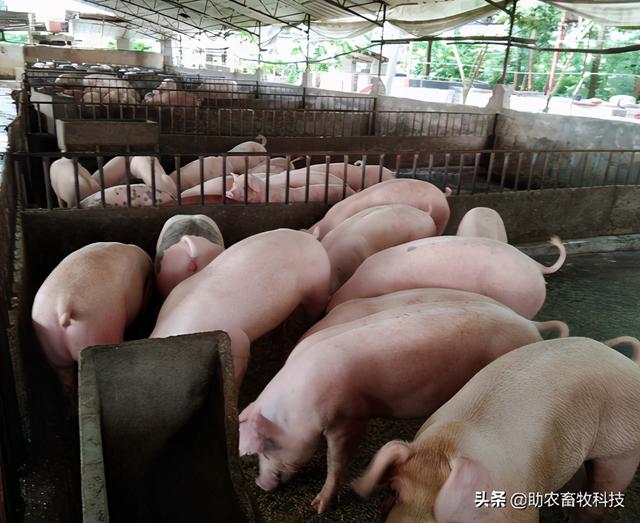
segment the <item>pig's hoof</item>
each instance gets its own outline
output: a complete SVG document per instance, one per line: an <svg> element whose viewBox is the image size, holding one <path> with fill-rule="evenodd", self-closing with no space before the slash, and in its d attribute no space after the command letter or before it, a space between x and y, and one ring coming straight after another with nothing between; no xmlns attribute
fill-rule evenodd
<svg viewBox="0 0 640 523"><path fill-rule="evenodd" d="M323 513L326 509L328 504L328 500L324 497L322 493L319 493L312 502L311 505L315 507L317 510L317 514Z"/></svg>

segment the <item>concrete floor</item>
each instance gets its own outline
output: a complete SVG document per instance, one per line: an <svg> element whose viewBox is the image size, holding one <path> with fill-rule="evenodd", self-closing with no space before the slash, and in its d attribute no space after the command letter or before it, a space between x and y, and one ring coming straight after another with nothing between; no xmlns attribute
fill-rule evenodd
<svg viewBox="0 0 640 523"><path fill-rule="evenodd" d="M599 340L625 335L640 337L639 306L638 296L640 292L640 252L622 252L618 253L571 255L564 266L558 273L548 276L548 299L537 319L561 319L569 325L572 335L592 337ZM265 520L270 522L321 521L363 523L377 521L383 493L369 501L360 500L347 486L343 487L337 500L328 512L321 516L315 515L309 503L321 488L326 471L324 450L288 484L269 493L262 492L254 483L257 466L255 457L243 458L243 470L248 486L255 497ZM361 446L351 469L350 478L356 477L367 465L371 457L383 444L392 439L411 439L424 420L397 421L374 420L370 425L366 441ZM608 512L605 521L634 522L640 521L640 473L627 493L624 509ZM554 523L564 521L561 510L543 510L541 522ZM258 394L260 386L252 391L243 390L243 404ZM269 352L269 347L260 347L254 358L258 359ZM556 259L538 258L546 263Z"/></svg>

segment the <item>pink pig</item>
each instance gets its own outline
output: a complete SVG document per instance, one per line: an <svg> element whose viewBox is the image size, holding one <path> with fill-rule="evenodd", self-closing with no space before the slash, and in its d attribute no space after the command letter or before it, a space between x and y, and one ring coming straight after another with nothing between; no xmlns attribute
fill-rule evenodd
<svg viewBox="0 0 640 523"><path fill-rule="evenodd" d="M362 166L353 164L346 164L342 162L329 163L329 173L343 180L345 177L345 164L346 170L347 184L356 192L383 181L396 178L393 172L384 166L376 165L367 165L364 169L364 187L363 184L363 170ZM327 164L324 163L320 164L314 164L310 166L310 170L321 173L325 173L327 169ZM306 171L306 168L296 170L296 172L302 171Z"/></svg>
<svg viewBox="0 0 640 523"><path fill-rule="evenodd" d="M475 207L467 212L463 217L458 227L456 234L457 236L476 237L488 238L508 243L507 235L504 223L499 214L495 210L485 207Z"/></svg>
<svg viewBox="0 0 640 523"><path fill-rule="evenodd" d="M32 306L32 320L38 339L48 361L58 374L61 381L67 389L73 388L74 380L72 369L73 363L78 360L80 351L89 346L122 343L125 329L134 320L150 297L153 267L150 257L138 246L112 242L90 244L66 256L46 279L37 292Z"/></svg>
<svg viewBox="0 0 640 523"><path fill-rule="evenodd" d="M162 298L166 297L177 284L201 270L220 254L224 251L224 241L221 233L216 223L206 215L175 215L165 222L157 241L155 261L156 283Z"/></svg>
<svg viewBox="0 0 640 523"><path fill-rule="evenodd" d="M409 205L430 213L437 227L437 234L441 234L448 222L450 211L445 194L433 184L419 180L407 179L392 179L374 185L356 194L333 206L326 214L324 218L308 229L313 230L318 226L320 239L346 219L364 209L380 205L399 203Z"/></svg>
<svg viewBox="0 0 640 523"><path fill-rule="evenodd" d="M532 318L542 307L546 294L544 275L556 272L564 263L566 256L565 248L556 236L550 242L560 250L560 256L553 266L546 267L533 260L511 245L495 240L452 236L416 240L381 251L366 259L353 275L333 296L328 308L330 310L341 303L356 298L376 296L405 289L424 287L442 287L469 291L487 295L508 306L526 318Z"/></svg>
<svg viewBox="0 0 640 523"><path fill-rule="evenodd" d="M102 173L104 182L104 188L125 184L127 180L126 157L122 156L116 156L103 165ZM91 176L99 185L101 184L100 169L97 169Z"/></svg>
<svg viewBox="0 0 640 523"><path fill-rule="evenodd" d="M144 207L153 205L153 200L152 196L153 192L151 187L144 184L131 184L129 188L131 196L131 207ZM127 185L118 185L104 189L105 207L128 207L127 192ZM102 198L101 191L99 191L85 198L80 203L80 207L85 208L102 207ZM161 205L172 204L176 200L169 194L156 189L156 204Z"/></svg>
<svg viewBox="0 0 640 523"><path fill-rule="evenodd" d="M245 178L248 189L247 196L247 202L251 203L266 202L266 191L267 185L266 176L255 174L246 175L233 175L233 184L226 194L227 198L243 202L245 194ZM343 193L347 196L355 193L347 186L343 188L343 181L330 175L328 179L323 175L315 173L309 173L309 201L324 201L325 182L328 184L328 194L329 204L343 199ZM269 202L277 203L286 202L287 177L285 172L269 177ZM289 202L305 201L307 175L302 173L290 173L289 180Z"/></svg>
<svg viewBox="0 0 640 523"><path fill-rule="evenodd" d="M326 234L321 242L327 251L331 264L332 273L331 282L331 289L332 293L351 277L361 263L367 258L377 252L396 245L421 238L430 237L436 235L436 226L430 214L413 207L402 204L392 204L373 207L365 209L348 218Z"/></svg>
<svg viewBox="0 0 640 523"><path fill-rule="evenodd" d="M353 320L357 319L390 309L412 305L459 302L463 304L481 302L507 307L506 306L484 295L458 290L442 288L419 288L399 291L375 297L354 299L343 303L334 308L323 318L305 332L300 341L316 333L337 325L345 324ZM554 320L546 322L537 322L538 330L557 329L560 337L565 337L569 335L568 327L561 322Z"/></svg>
<svg viewBox="0 0 640 523"><path fill-rule="evenodd" d="M71 207L76 205L77 201L75 168L73 160L63 157L51 163L50 168L50 176L51 186L57 197L60 207ZM79 193L80 200L100 190L99 184L93 179L88 171L77 161L77 169Z"/></svg>
<svg viewBox="0 0 640 523"><path fill-rule="evenodd" d="M227 172L231 173L242 174L245 172L245 167L251 169L265 161L265 157L255 156L227 156ZM249 141L239 144L228 151L229 152L242 153L254 153L267 152L265 147L267 140L263 135L259 135L255 138L260 142Z"/></svg>
<svg viewBox="0 0 640 523"><path fill-rule="evenodd" d="M312 503L320 512L324 511L337 490L351 457L372 417L407 418L430 414L448 400L481 368L499 356L524 344L540 341L541 337L535 324L503 306L485 302L463 303L456 301L413 305L387 310L315 333L296 346L283 367L254 402L247 406L240 416L240 454L260 454L260 471L256 483L267 491L286 481L312 458L323 436L327 441L327 478L321 491Z"/></svg>
<svg viewBox="0 0 640 523"><path fill-rule="evenodd" d="M312 319L320 315L328 300L330 266L325 250L313 236L303 232L286 229L279 229L254 235L231 246L200 271L176 286L164 302L151 337L156 338L221 329L229 333L237 383L241 383L248 362L250 343L283 322L300 304Z"/></svg>
<svg viewBox="0 0 640 523"><path fill-rule="evenodd" d="M363 476L353 484L357 492L366 496L387 477L394 494L388 505L387 522L461 522L533 523L539 520L538 509L534 503L516 509L510 502L515 493L551 493L561 488L589 461L587 484L578 488L578 492L599 493L606 499L607 492L624 492L634 476L640 460L640 371L637 364L601 343L585 338L574 337L539 342L519 348L499 358L482 369L454 396L424 423L413 442L393 441L382 447ZM586 508L572 508L569 521L602 521L604 506L590 502ZM502 509L475 503L479 493L503 492L507 501Z"/></svg>
<svg viewBox="0 0 640 523"><path fill-rule="evenodd" d="M177 197L177 189L175 183L165 172L158 159L150 156L135 156L130 159L130 172L132 177L141 179L148 187L152 188L155 182L155 189L169 194L173 197Z"/></svg>

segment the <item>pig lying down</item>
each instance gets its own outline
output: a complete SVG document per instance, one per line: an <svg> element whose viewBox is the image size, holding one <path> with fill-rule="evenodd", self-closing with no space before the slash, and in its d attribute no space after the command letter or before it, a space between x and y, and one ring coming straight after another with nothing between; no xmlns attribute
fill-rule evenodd
<svg viewBox="0 0 640 523"><path fill-rule="evenodd" d="M508 502L514 493L548 493L558 490L569 481L585 462L589 460L587 492L616 492L625 490L633 478L640 461L640 371L637 364L601 343L585 338L566 338L540 342L522 347L499 358L476 374L458 393L427 420L412 443L392 441L380 450L363 476L353 486L359 494L367 495L388 476L395 495L386 522L527 522L537 522L539 517L536 506L516 511ZM475 507L476 492L505 491L507 502L505 508ZM570 521L601 521L604 508L593 507L573 510Z"/></svg>
<svg viewBox="0 0 640 523"><path fill-rule="evenodd" d="M158 239L156 248L155 263L156 284L162 298L166 297L177 284L204 268L224 250L224 241L221 233L216 223L206 215L175 215L165 222Z"/></svg>
<svg viewBox="0 0 640 523"><path fill-rule="evenodd" d="M150 297L153 267L150 257L138 246L109 242L89 244L67 256L50 274L36 293L32 309L32 320L37 337L48 361L57 373L64 386L68 389L74 386L73 364L78 360L79 352L88 346L119 343L123 341L125 328L132 323Z"/></svg>
<svg viewBox="0 0 640 523"><path fill-rule="evenodd" d="M74 166L74 160L63 157L51 163L50 168L50 174L51 186L55 193L60 207L72 207L76 205L78 201L78 193L80 200L100 190L100 185L92 178L90 174L80 163L76 161ZM76 168L78 177L78 192L76 191Z"/></svg>
<svg viewBox="0 0 640 523"><path fill-rule="evenodd" d="M131 207L144 207L153 205L153 189L145 184L131 184L129 187L131 198ZM105 207L128 207L127 190L127 185L119 185L104 189ZM99 191L83 199L80 203L80 207L85 208L103 207L101 191ZM156 205L165 205L175 203L175 200L171 194L156 189L155 197Z"/></svg>
<svg viewBox="0 0 640 523"><path fill-rule="evenodd" d="M269 187L268 201L272 203L283 203L287 201L287 193L289 202L304 202L308 196L308 201L324 201L326 195L328 203L334 203L355 192L349 187L344 185L343 181L330 175L310 174L308 178L309 187L308 192L306 187L307 181L306 173L290 173L288 179L285 172L268 177ZM232 175L232 186L226 193L227 199L243 202L246 194L248 203L263 203L267 201L267 177L255 174L244 175ZM287 187L287 178L289 182Z"/></svg>
<svg viewBox="0 0 640 523"><path fill-rule="evenodd" d="M279 325L301 304L311 320L320 315L327 303L330 271L329 260L323 247L311 234L287 229L279 229L254 235L233 245L218 256L202 270L178 284L167 297L159 313L156 325L150 337L155 338L210 331L221 329L229 334L237 384L241 383L248 362L250 343Z"/></svg>
<svg viewBox="0 0 640 523"><path fill-rule="evenodd" d="M484 207L477 207L468 211L461 220L456 233L457 236L476 237L480 237L492 239L508 243L507 235L504 223L499 214L495 210Z"/></svg>
<svg viewBox="0 0 640 523"><path fill-rule="evenodd" d="M365 430L368 420L373 417L404 418L430 414L450 398L481 368L504 353L526 344L542 340L537 325L503 306L481 301L464 303L459 301L423 303L386 310L342 324L333 326L309 336L296 346L283 367L254 402L246 407L240 416L240 454L260 454L260 471L256 483L265 490L272 490L282 481L286 482L296 471L310 460L323 437L328 441L328 469L325 484L312 503L321 513L337 491L342 476Z"/></svg>
<svg viewBox="0 0 640 523"><path fill-rule="evenodd" d="M378 183L356 194L333 206L326 214L324 218L308 229L312 231L318 227L320 239L346 219L367 208L388 204L405 204L430 213L437 227L437 234L441 234L449 219L450 210L444 193L434 185L420 180L402 179L393 179Z"/></svg>
<svg viewBox="0 0 640 523"><path fill-rule="evenodd" d="M543 266L509 244L485 238L470 238L454 236L444 236L417 240L390 248L372 255L361 264L353 275L333 296L328 308L330 310L341 303L356 298L376 296L400 290L425 287L437 287L463 290L484 294L506 305L527 318L533 318L543 305L546 295L545 275L557 271L562 265L566 257L565 248L556 236L550 242L560 250L560 257L551 267Z"/></svg>

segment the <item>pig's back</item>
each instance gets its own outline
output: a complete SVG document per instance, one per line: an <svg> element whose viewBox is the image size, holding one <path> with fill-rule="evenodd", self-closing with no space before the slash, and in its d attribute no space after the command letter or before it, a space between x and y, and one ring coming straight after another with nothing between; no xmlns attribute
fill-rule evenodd
<svg viewBox="0 0 640 523"><path fill-rule="evenodd" d="M472 420L477 431L495 431L494 419L512 420L501 424L498 438L504 439L506 449L512 441L530 441L538 444L527 449L520 445L514 459L528 464L536 460L536 449L553 447L557 460L581 462L599 455L614 455L640 449L640 370L637 364L604 344L587 338L570 337L529 344L502 356L476 374L455 397L434 414L432 421L444 418ZM561 485L549 485L553 491Z"/></svg>
<svg viewBox="0 0 640 523"><path fill-rule="evenodd" d="M537 263L510 245L491 239L447 236L420 239L383 250L367 258L348 281L338 291L332 298L330 308L349 299L382 295L401 290L423 287L449 288L483 294L509 306L527 318L532 318L542 305L546 294L544 279ZM537 294L531 291L536 288Z"/></svg>
<svg viewBox="0 0 640 523"><path fill-rule="evenodd" d="M274 327L288 316L300 302L306 292L323 279L329 280L329 261L324 249L314 237L306 233L281 229L252 237L252 241L240 242L226 249L201 271L177 285L169 295L161 309L153 336L160 337L173 334L238 327L253 339Z"/></svg>
<svg viewBox="0 0 640 523"><path fill-rule="evenodd" d="M541 339L533 323L521 317L504 307L490 303L459 304L453 303L439 306L412 306L379 313L335 327L336 336L325 336L316 344L307 342L302 350L295 349L287 362L288 371L283 381L294 380L313 381L322 401L334 394L333 390L342 390L344 398L354 398L353 405L366 403L367 414L373 416L413 417L430 414L457 392L476 372L493 359L510 350Z"/></svg>

